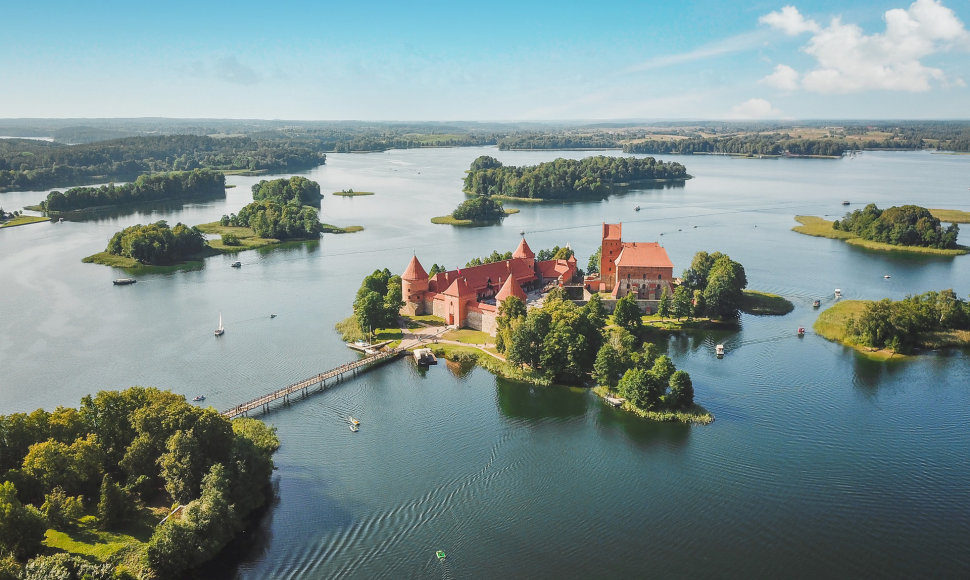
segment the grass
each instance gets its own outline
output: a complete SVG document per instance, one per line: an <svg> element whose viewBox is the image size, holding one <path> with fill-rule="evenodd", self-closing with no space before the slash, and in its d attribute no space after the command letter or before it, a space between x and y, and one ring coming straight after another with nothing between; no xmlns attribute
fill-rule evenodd
<svg viewBox="0 0 970 580"><path fill-rule="evenodd" d="M656 314L640 317L644 325L644 329L648 332L652 330L665 331L698 330L732 330L737 329L737 321L731 320L726 321L714 320L708 318L678 319L671 317L663 318Z"/></svg>
<svg viewBox="0 0 970 580"><path fill-rule="evenodd" d="M866 240L853 233L832 229L833 222L814 216L795 216L795 220L803 224L792 228L792 230L803 234L834 239L841 239L852 245L875 251L942 256L955 256L970 253L970 248L961 246L955 249L942 249L917 246L907 246L890 244ZM956 211L954 210L932 210L935 211Z"/></svg>
<svg viewBox="0 0 970 580"><path fill-rule="evenodd" d="M139 520L130 524L125 529L118 531L107 531L98 529L96 518L92 515L83 516L71 529L65 531L48 529L43 544L54 551L61 551L106 563L120 565L138 577L145 572L145 552L155 524L158 520L152 511L144 509Z"/></svg>
<svg viewBox="0 0 970 580"><path fill-rule="evenodd" d="M948 209L929 209L930 213L935 217L943 222L954 223L970 223L970 212Z"/></svg>
<svg viewBox="0 0 970 580"><path fill-rule="evenodd" d="M803 225L792 227L793 231L804 234L817 237L823 237L833 239L849 239L857 237L853 233L836 230L831 226L834 222L815 216L800 216L796 215L794 219Z"/></svg>
<svg viewBox="0 0 970 580"><path fill-rule="evenodd" d="M414 328L423 324L429 326L444 326L446 323L444 319L433 315L416 315L412 316L402 316L408 323L408 328ZM413 322L416 326L410 326Z"/></svg>
<svg viewBox="0 0 970 580"><path fill-rule="evenodd" d="M128 273L133 275L154 274L164 274L179 271L192 271L202 269L205 264L199 259L191 259L178 264L166 265L153 265L143 264L134 259L105 252L101 252L81 259L83 263L94 263L123 269Z"/></svg>
<svg viewBox="0 0 970 580"><path fill-rule="evenodd" d="M466 329L450 330L440 337L444 340L449 340L469 344L486 344L495 340L490 334L480 331Z"/></svg>
<svg viewBox="0 0 970 580"><path fill-rule="evenodd" d="M795 309L793 303L781 296L773 294L751 290L744 290L744 299L741 308L744 313L759 315L784 315Z"/></svg>
<svg viewBox="0 0 970 580"><path fill-rule="evenodd" d="M886 360L894 356L900 356L888 350L881 350L856 343L847 335L845 330L846 322L851 318L857 318L872 301L852 300L838 301L831 307L820 313L813 327L815 333L831 341L837 342L854 349L868 358L875 360Z"/></svg>
<svg viewBox="0 0 970 580"><path fill-rule="evenodd" d="M643 418L660 422L678 422L691 424L695 423L705 425L715 422L713 414L701 406L695 403L688 410L660 410L654 411L642 409L625 400L620 408L626 411L634 413ZM604 386L598 386L593 388L593 392L599 396L604 398L608 393L608 389Z"/></svg>
<svg viewBox="0 0 970 580"><path fill-rule="evenodd" d="M475 363L496 375L508 379L533 384L547 386L552 384L550 379L528 368L523 368L495 358L474 347L439 343L431 346L433 352L436 356L460 363Z"/></svg>
<svg viewBox="0 0 970 580"><path fill-rule="evenodd" d="M434 217L430 220L434 224L440 224L458 226L470 226L475 227L493 225L498 223L498 220L492 221L460 220L455 218L449 214L450 215ZM521 210L514 208L504 210L505 215L510 215L518 213Z"/></svg>
<svg viewBox="0 0 970 580"><path fill-rule="evenodd" d="M341 340L345 342L352 342L358 340L370 341L370 337L360 328L355 316L353 315L336 323L335 328L341 335ZM375 332L374 342L392 341L389 347L394 348L399 344L403 336L403 331L399 328L389 328L387 329L377 329Z"/></svg>
<svg viewBox="0 0 970 580"><path fill-rule="evenodd" d="M256 236L252 229L248 227L222 226L218 221L195 226L201 231L207 234L221 236L227 234L233 234L239 239L239 246L227 246L222 243L221 239L212 239L208 240L209 246L221 253L232 253L271 245L280 243L280 240L271 238L263 238Z"/></svg>
<svg viewBox="0 0 970 580"><path fill-rule="evenodd" d="M49 217L35 216L21 215L1 223L0 224L0 228L13 227L35 223L50 221Z"/></svg>
<svg viewBox="0 0 970 580"><path fill-rule="evenodd" d="M348 197L365 196L369 196L374 195L374 192L361 191L347 190L341 190L343 191L333 192L332 195L337 196Z"/></svg>

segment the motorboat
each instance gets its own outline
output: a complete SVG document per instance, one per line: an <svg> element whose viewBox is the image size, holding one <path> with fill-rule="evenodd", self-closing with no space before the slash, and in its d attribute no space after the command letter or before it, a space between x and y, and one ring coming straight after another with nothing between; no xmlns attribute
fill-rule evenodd
<svg viewBox="0 0 970 580"><path fill-rule="evenodd" d="M638 204L636 207L635 205L635 211L639 212L641 208L640 207Z"/></svg>
<svg viewBox="0 0 970 580"><path fill-rule="evenodd" d="M233 263L232 261L231 267L236 268L241 268L241 264L242 265L240 261L234 261Z"/></svg>
<svg viewBox="0 0 970 580"><path fill-rule="evenodd" d="M218 328L214 331L214 335L217 336L221 336L224 334L224 330L221 313L220 312L219 319L219 324Z"/></svg>
<svg viewBox="0 0 970 580"><path fill-rule="evenodd" d="M358 432L359 430L359 426L355 424L351 424L353 425L350 425L350 431L353 432Z"/></svg>
<svg viewBox="0 0 970 580"><path fill-rule="evenodd" d="M814 299L813 302L813 308L819 308L821 303L819 299Z"/></svg>
<svg viewBox="0 0 970 580"><path fill-rule="evenodd" d="M116 285L128 285L136 283L136 280L132 278L121 278L113 280L113 284Z"/></svg>
<svg viewBox="0 0 970 580"><path fill-rule="evenodd" d="M885 279L890 279L891 277L891 275L887 274L882 277Z"/></svg>
<svg viewBox="0 0 970 580"><path fill-rule="evenodd" d="M850 204L850 202L846 200L844 200L843 202L842 200L842 205L845 206L851 205Z"/></svg>
<svg viewBox="0 0 970 580"><path fill-rule="evenodd" d="M834 295L836 299L841 298L842 296L842 294L841 289L836 288L834 292Z"/></svg>
<svg viewBox="0 0 970 580"><path fill-rule="evenodd" d="M446 553L442 550L438 550L437 552L436 550L436 556L440 561L444 561L446 557Z"/></svg>
<svg viewBox="0 0 970 580"><path fill-rule="evenodd" d="M725 353L725 349L723 344L719 344L715 346L715 351L718 358L722 358L723 357Z"/></svg>
<svg viewBox="0 0 970 580"><path fill-rule="evenodd" d="M805 335L805 331L806 332L804 327L798 327L797 332L798 336L802 337L803 336Z"/></svg>
<svg viewBox="0 0 970 580"><path fill-rule="evenodd" d="M277 314L270 314L270 317L271 319L277 317Z"/></svg>
<svg viewBox="0 0 970 580"><path fill-rule="evenodd" d="M349 422L354 426L358 426L360 425L360 421L357 419L351 416L349 418Z"/></svg>
<svg viewBox="0 0 970 580"><path fill-rule="evenodd" d="M205 400L207 398L203 395L196 395L192 400L196 402L200 402Z"/></svg>

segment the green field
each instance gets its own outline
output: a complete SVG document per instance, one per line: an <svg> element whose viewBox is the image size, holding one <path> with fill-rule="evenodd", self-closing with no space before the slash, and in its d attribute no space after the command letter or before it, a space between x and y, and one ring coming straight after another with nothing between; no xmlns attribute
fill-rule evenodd
<svg viewBox="0 0 970 580"><path fill-rule="evenodd" d="M842 344L856 350L868 358L876 360L886 360L894 356L893 352L886 350L879 350L855 343L847 335L845 329L847 321L860 315L871 301L857 300L846 300L838 302L831 307L821 312L813 325L814 332L828 340Z"/></svg>
<svg viewBox="0 0 970 580"><path fill-rule="evenodd" d="M954 223L970 223L970 212L948 209L929 209L930 213L935 217L943 222Z"/></svg>
<svg viewBox="0 0 970 580"><path fill-rule="evenodd" d="M239 246L227 246L223 244L221 238L208 239L209 246L221 253L232 253L266 246L279 243L280 240L269 238L263 238L257 237L251 228L245 227L223 226L218 222L212 222L195 226L204 233L214 235L234 234L239 240Z"/></svg>
<svg viewBox="0 0 970 580"><path fill-rule="evenodd" d="M36 216L22 215L0 223L0 228L13 227L46 221L50 221L49 217Z"/></svg>
<svg viewBox="0 0 970 580"><path fill-rule="evenodd" d="M792 231L812 236L829 238L834 239L850 239L856 237L854 233L839 231L832 228L833 221L826 220L822 218L814 216L798 216L796 215L794 219L803 225L792 227Z"/></svg>
<svg viewBox="0 0 970 580"><path fill-rule="evenodd" d="M442 335L440 339L470 344L486 344L494 342L494 337L485 332L467 329L450 330Z"/></svg>

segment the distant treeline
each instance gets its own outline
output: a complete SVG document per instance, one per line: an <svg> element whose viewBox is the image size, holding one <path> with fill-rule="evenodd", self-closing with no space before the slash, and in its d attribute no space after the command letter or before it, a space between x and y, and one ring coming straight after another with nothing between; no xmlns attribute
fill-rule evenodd
<svg viewBox="0 0 970 580"><path fill-rule="evenodd" d="M184 171L140 176L132 182L121 185L103 185L99 187L75 187L64 192L54 191L49 193L46 200L40 203L42 210L50 212L61 212L99 206L119 205L134 202L177 199L187 197L225 197L225 178L224 174L204 169L196 169L189 171Z"/></svg>
<svg viewBox="0 0 970 580"><path fill-rule="evenodd" d="M697 137L675 140L651 139L623 145L623 153L676 154L712 153L742 155L764 155L779 156L783 155L806 156L840 156L851 147L845 140L823 139L794 139L781 136L756 134L742 136L709 138Z"/></svg>
<svg viewBox="0 0 970 580"><path fill-rule="evenodd" d="M861 344L878 348L887 348L897 352L908 352L921 344L921 333L957 330L970 330L970 304L959 298L952 289L938 292L931 291L921 295L907 297L899 302L886 299L869 303L857 319L849 319L846 323L846 334L853 338Z"/></svg>
<svg viewBox="0 0 970 580"><path fill-rule="evenodd" d="M586 135L577 135L566 133L536 133L532 134L514 135L503 138L498 141L499 150L558 150L581 149L616 149L621 147L615 137L606 134Z"/></svg>
<svg viewBox="0 0 970 580"><path fill-rule="evenodd" d="M874 204L869 204L863 209L847 213L842 220L833 221L833 229L854 233L865 239L895 245L918 246L946 249L956 248L959 228L955 223L943 229L941 221L932 215L928 209L914 205L894 206L882 211Z"/></svg>
<svg viewBox="0 0 970 580"><path fill-rule="evenodd" d="M80 145L65 145L36 140L16 139L0 140L0 191L41 189L94 181L130 181L145 173L198 169L262 171L277 172L305 170L325 163L326 156L317 150L278 139L270 140L236 137L216 138L192 135L132 137Z"/></svg>
<svg viewBox="0 0 970 580"><path fill-rule="evenodd" d="M496 195L532 199L573 199L585 197L608 195L616 185L644 180L663 179L685 179L689 177L684 166L678 163L658 161L651 157L644 158L596 156L579 160L561 159L532 166L504 167L500 161L488 156L481 156L473 162L464 180L464 188L467 193L482 196Z"/></svg>

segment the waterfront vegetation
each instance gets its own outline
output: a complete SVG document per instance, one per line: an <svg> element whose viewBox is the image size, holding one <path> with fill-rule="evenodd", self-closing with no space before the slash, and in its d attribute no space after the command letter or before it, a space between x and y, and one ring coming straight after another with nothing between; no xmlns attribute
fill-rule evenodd
<svg viewBox="0 0 970 580"><path fill-rule="evenodd" d="M83 398L80 407L0 416L0 549L4 578L91 578L96 580L183 577L190 570L215 557L240 531L247 516L266 502L273 468L272 455L279 445L274 429L253 418L226 419L213 409L190 405L183 396L152 388L133 387L122 391L103 391Z"/></svg>
<svg viewBox="0 0 970 580"><path fill-rule="evenodd" d="M747 289L743 291L743 299L740 308L743 313L758 315L784 315L794 310L794 304L784 297L774 294Z"/></svg>
<svg viewBox="0 0 970 580"><path fill-rule="evenodd" d="M212 222L196 226L201 232L211 235L219 235L220 239L208 239L208 245L214 250L224 253L229 253L258 248L279 243L280 240L272 238L263 238L256 235L252 228L239 226L224 226L219 222Z"/></svg>
<svg viewBox="0 0 970 580"><path fill-rule="evenodd" d="M337 196L345 197L368 196L374 195L374 192L362 191L356 191L351 188L332 193L332 195Z"/></svg>
<svg viewBox="0 0 970 580"><path fill-rule="evenodd" d="M0 228L8 227L12 227L45 221L51 221L47 217L24 215L19 211L15 211L9 213L0 208Z"/></svg>
<svg viewBox="0 0 970 580"><path fill-rule="evenodd" d="M56 190L49 193L46 199L39 204L39 210L54 213L86 209L95 207L114 206L139 202L193 198L204 198L209 199L225 197L225 176L217 172L196 169L191 171L183 171L143 175L131 182L120 185L109 184L98 187L74 187L62 192Z"/></svg>
<svg viewBox="0 0 970 580"><path fill-rule="evenodd" d="M651 157L644 158L595 156L579 160L561 159L532 166L507 167L495 158L488 156L479 156L472 164L464 179L464 190L467 194L485 198L496 196L504 199L559 200L603 198L612 193L615 187L650 180L683 180L689 178L685 167L679 163L658 161Z"/></svg>
<svg viewBox="0 0 970 580"><path fill-rule="evenodd" d="M772 157L785 156L838 158L853 146L842 139L811 139L793 138L787 134L777 133L738 135L723 137L691 137L680 139L645 139L623 144L623 153L660 154L725 154L747 156Z"/></svg>
<svg viewBox="0 0 970 580"><path fill-rule="evenodd" d="M358 329L363 331L371 339L375 338L377 329L386 328L397 328L397 320L399 312L404 303L402 299L402 282L400 276L392 274L386 267L384 270L376 270L371 274L364 278L353 303L353 310ZM346 332L338 325L338 329L346 336ZM344 328L350 329L344 322Z"/></svg>
<svg viewBox="0 0 970 580"><path fill-rule="evenodd" d="M283 204L290 204L318 206L321 198L320 187L318 183L301 176L294 176L288 179L283 178L271 180L262 180L252 186L251 190L254 201L275 200Z"/></svg>
<svg viewBox="0 0 970 580"><path fill-rule="evenodd" d="M643 418L659 422L678 422L682 423L707 425L714 422L714 415L702 406L695 403L685 409L665 409L653 410L641 408L624 399L619 408L625 411L634 413ZM604 399L608 396L613 397L617 393L611 392L606 386L597 386L592 389L595 394Z"/></svg>
<svg viewBox="0 0 970 580"><path fill-rule="evenodd" d="M884 299L877 301L841 301L820 314L813 328L821 336L871 354L878 358L885 358L894 354L908 354L920 349L953 346L970 346L970 303L957 297L952 289L937 292L933 291L918 295L910 295L899 301Z"/></svg>
<svg viewBox="0 0 970 580"><path fill-rule="evenodd" d="M970 212L951 209L929 209L929 212L936 218L943 222L952 223L970 223Z"/></svg>
<svg viewBox="0 0 970 580"><path fill-rule="evenodd" d="M836 229L832 226L836 223L816 216L795 216L795 220L803 225L793 227L792 230L800 233L817 237L824 237L834 239L840 239L851 245L875 251L942 256L956 256L970 253L970 249L958 245L953 248L944 249L920 246L906 246L874 241L861 238L854 233Z"/></svg>
<svg viewBox="0 0 970 580"><path fill-rule="evenodd" d="M480 214L473 211L469 214L467 207L459 211L457 208L459 215L474 216L466 218L456 218L454 214L443 216L433 217L431 220L432 223L441 225L470 226L476 227L490 225L502 220L506 216L519 213L520 209L512 208L506 209L501 207L500 202L497 202L501 208L502 214L493 214L491 210L487 210ZM477 208L480 209L482 205L478 205ZM495 215L499 216L496 220Z"/></svg>
<svg viewBox="0 0 970 580"><path fill-rule="evenodd" d="M695 254L690 267L683 272L682 277L683 282L675 290L670 300L667 312L663 312L664 297L661 295L661 306L657 311L663 316L673 314L676 318L703 316L723 320L737 320L740 311L746 303L745 289L747 285L746 273L742 265L721 252L709 253L701 250Z"/></svg>

